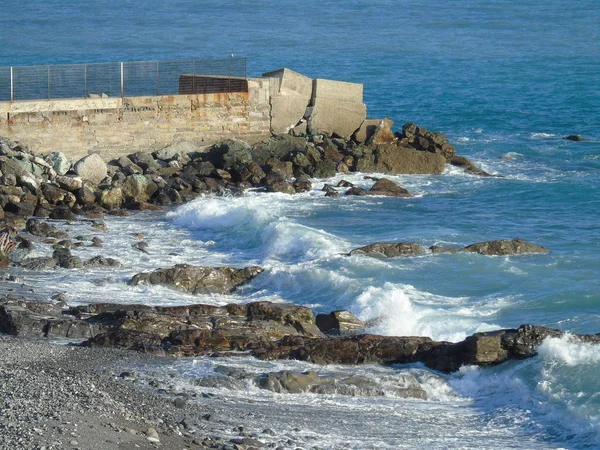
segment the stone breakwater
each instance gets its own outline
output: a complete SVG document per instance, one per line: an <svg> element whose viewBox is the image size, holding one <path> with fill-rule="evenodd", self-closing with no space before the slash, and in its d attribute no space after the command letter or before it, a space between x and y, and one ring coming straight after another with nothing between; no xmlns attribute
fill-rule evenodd
<svg viewBox="0 0 600 450"><path fill-rule="evenodd" d="M184 356L253 356L259 359L292 359L321 364L355 364L375 363L392 364L422 362L429 368L442 372L454 372L464 365L490 366L511 360L535 357L537 347L548 337L562 337L565 333L558 330L525 324L517 329L508 329L475 334L458 343L435 341L427 337L401 337L364 334L367 325L347 311L336 311L315 317L311 309L299 305L264 302L218 306L201 304L173 307L153 307L140 305L94 304L85 306L69 307L59 302L52 303L21 300L5 300L0 303L0 332L23 337L40 337L86 339L81 345L91 347L107 347L122 348L157 355ZM600 345L600 334L594 335L575 335L582 342Z"/></svg>
<svg viewBox="0 0 600 450"><path fill-rule="evenodd" d="M454 148L441 133L434 133L410 123L405 125L401 133L391 131L391 121L383 120L370 134L347 139L318 135L300 137L287 134L277 136L252 146L242 141L228 140L205 148L188 142L178 143L152 153L137 152L105 163L96 153L71 162L60 151L40 156L16 142L0 138L0 219L7 225L23 228L25 218L33 216L72 220L79 214L91 218L101 218L104 213L125 214L127 210L153 209L184 202L203 194L237 195L250 188L291 194L311 190L310 178L324 178L353 171L392 174L440 174L447 163L457 165L472 173L490 175L473 166L466 158L456 156ZM334 197L343 193L347 195L370 195L411 196L408 191L387 180L382 180L368 192L344 182L337 186L326 186L327 196Z"/></svg>

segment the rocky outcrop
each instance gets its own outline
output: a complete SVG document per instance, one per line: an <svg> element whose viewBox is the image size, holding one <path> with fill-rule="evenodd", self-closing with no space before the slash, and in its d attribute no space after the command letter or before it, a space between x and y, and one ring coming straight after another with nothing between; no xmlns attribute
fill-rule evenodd
<svg viewBox="0 0 600 450"><path fill-rule="evenodd" d="M145 352L178 356L232 356L242 351L264 360L293 359L322 364L356 364L375 363L392 364L422 362L428 367L443 372L457 371L462 365L490 366L511 360L533 357L545 338L564 336L563 331L530 325L484 333L477 333L458 343L436 342L427 337L401 337L360 334L326 337L317 327L317 322L309 308L291 304L260 302L245 305L231 304L225 306L203 305L156 307L137 305L95 304L67 308L64 303L5 299L0 301L0 332L23 337L63 337L75 339L87 339L83 345L126 348ZM267 377L265 384L277 389L302 389L323 384L323 380L287 374ZM359 327L348 312L335 311L327 320L337 320L340 331L344 322ZM593 345L600 345L600 334L594 335L573 335L573 339ZM321 326L325 320L319 319Z"/></svg>
<svg viewBox="0 0 600 450"><path fill-rule="evenodd" d="M352 250L348 256L363 255L379 258L382 258L404 256L417 256L425 253L425 249L417 243L411 242L390 243L382 242L372 244Z"/></svg>
<svg viewBox="0 0 600 450"><path fill-rule="evenodd" d="M491 256L504 256L541 253L541 254L550 253L547 249L539 245L527 242L519 238L514 239L496 240L476 243L462 248L453 248L434 245L428 248L433 254L444 253L449 253L468 252ZM379 242L352 250L348 256L363 255L381 258L404 256L416 256L424 254L426 252L425 248L418 244L413 242L403 242L395 243Z"/></svg>
<svg viewBox="0 0 600 450"><path fill-rule="evenodd" d="M509 239L479 242L466 247L461 251L469 252L473 252L484 255L502 256L507 255L514 255L534 253L550 253L547 249L541 246L527 242L519 238L514 239Z"/></svg>
<svg viewBox="0 0 600 450"><path fill-rule="evenodd" d="M225 267L212 267L196 266L188 264L179 264L171 268L165 269L160 269L147 273L141 273L136 275L132 278L130 283L135 286L141 284L151 284L168 286L178 290L195 294L230 293L242 284L252 279L265 270L259 267L252 266L241 269L237 269Z"/></svg>
<svg viewBox="0 0 600 450"><path fill-rule="evenodd" d="M472 161L465 157L456 155L448 159L448 163L454 166L462 168L466 172L471 174L481 176L488 177L495 176L476 166Z"/></svg>
<svg viewBox="0 0 600 450"><path fill-rule="evenodd" d="M327 314L318 314L316 317L316 324L322 332L328 335L343 335L354 334L365 327L365 323L349 311L342 310L338 310Z"/></svg>
<svg viewBox="0 0 600 450"><path fill-rule="evenodd" d="M383 178L378 180L367 192L368 195L377 195L395 197L411 197L411 195L408 190L407 190L387 179Z"/></svg>

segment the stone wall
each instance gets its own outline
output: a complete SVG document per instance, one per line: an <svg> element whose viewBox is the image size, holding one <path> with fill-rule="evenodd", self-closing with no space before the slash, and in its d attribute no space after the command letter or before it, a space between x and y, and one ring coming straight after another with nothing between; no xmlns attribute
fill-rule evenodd
<svg viewBox="0 0 600 450"><path fill-rule="evenodd" d="M272 134L285 133L300 123L299 133L309 132L331 134L349 137L362 123L366 115L366 108L362 101L362 85L335 81L309 78L288 69L281 69L256 78L248 78L248 92L195 94L114 98L96 98L20 101L0 103L0 135L22 143L41 153L61 151L73 160L97 152L105 160L139 151L151 152L179 142L192 142L196 147L207 145L228 138L237 138L252 143L267 139Z"/></svg>
<svg viewBox="0 0 600 450"><path fill-rule="evenodd" d="M93 153L99 153L105 160L138 151L154 151L177 142L188 141L200 145L209 145L221 139L235 137L252 143L266 139L270 134L270 80L266 78L253 78L248 80L249 92L112 98L71 99L6 102L0 104L0 135L27 145L39 153L61 151L74 159Z"/></svg>

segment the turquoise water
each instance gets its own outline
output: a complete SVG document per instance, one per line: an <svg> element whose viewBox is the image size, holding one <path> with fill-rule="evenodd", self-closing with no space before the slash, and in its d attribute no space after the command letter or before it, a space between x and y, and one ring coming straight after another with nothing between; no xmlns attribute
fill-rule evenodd
<svg viewBox="0 0 600 450"><path fill-rule="evenodd" d="M600 27L600 5L597 0L567 1L396 1L212 2L183 0L167 2L122 0L101 2L33 1L5 8L0 29L0 65L46 64L204 57L246 56L251 77L284 66L308 75L363 83L369 117L392 117L398 129L407 120L447 135L459 152L502 178L481 179L450 168L441 176L402 176L393 178L418 196L411 199L328 199L318 189L326 180L315 180L313 192L293 197L249 194L244 200L204 198L168 214L135 219L157 223L155 240L168 235L187 240L188 248L201 248L201 260L238 265L255 262L269 268L237 300L271 299L291 301L321 309L348 308L365 319L383 315L386 319L375 332L390 334L418 334L456 341L473 332L530 323L550 326L576 333L600 333ZM514 433L515 448L597 448L600 444L599 349L564 340L546 344L538 359L489 370L469 369L447 380L460 396L473 399L473 408L481 412L480 425ZM386 261L340 256L354 247L385 239L461 246L484 240L520 237L550 248L550 255L488 258L477 255L435 255ZM148 303L195 301L158 292L142 293ZM140 293L128 290L117 275L112 288L138 300ZM564 141L567 134L582 134L586 142ZM367 187L370 182L355 174L351 180ZM136 227L135 221L114 227ZM160 263L149 260L138 262L150 266ZM79 284L83 293L94 291Z"/></svg>

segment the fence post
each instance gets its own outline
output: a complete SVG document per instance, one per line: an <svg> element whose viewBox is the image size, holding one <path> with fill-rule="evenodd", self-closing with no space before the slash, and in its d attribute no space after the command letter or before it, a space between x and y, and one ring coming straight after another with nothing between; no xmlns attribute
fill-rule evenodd
<svg viewBox="0 0 600 450"><path fill-rule="evenodd" d="M13 70L13 66L11 66L10 69L10 101L13 102L14 100L14 81Z"/></svg>
<svg viewBox="0 0 600 450"><path fill-rule="evenodd" d="M120 75L121 93L121 97L124 98L124 64L122 61L120 64Z"/></svg>

